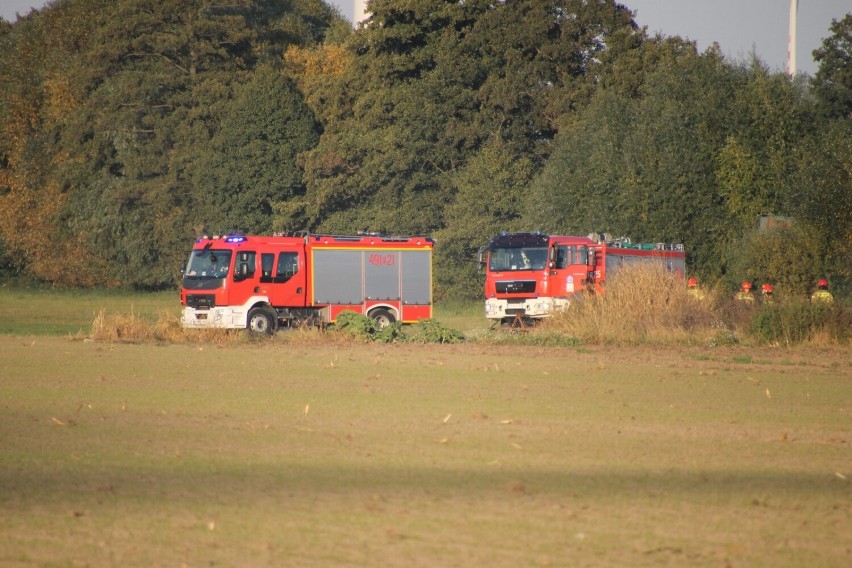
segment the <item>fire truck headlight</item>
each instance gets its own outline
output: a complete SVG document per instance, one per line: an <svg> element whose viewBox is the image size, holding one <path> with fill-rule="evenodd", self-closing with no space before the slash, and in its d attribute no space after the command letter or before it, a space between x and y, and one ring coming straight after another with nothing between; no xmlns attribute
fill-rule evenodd
<svg viewBox="0 0 852 568"><path fill-rule="evenodd" d="M485 311L486 315L497 315L502 312L502 308L499 304L493 303L485 303Z"/></svg>

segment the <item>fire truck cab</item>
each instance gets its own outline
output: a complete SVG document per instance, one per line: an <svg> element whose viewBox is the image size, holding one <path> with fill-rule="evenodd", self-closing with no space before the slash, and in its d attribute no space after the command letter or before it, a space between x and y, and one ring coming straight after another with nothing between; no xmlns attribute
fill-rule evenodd
<svg viewBox="0 0 852 568"><path fill-rule="evenodd" d="M353 236L307 235L201 237L196 241L183 273L180 303L184 306L182 324L188 328L213 328L248 329L257 334L270 333L283 326L332 323L344 309L362 313L385 325L398 321L412 322L432 316L431 261L433 241L425 237L386 237L370 234Z"/></svg>

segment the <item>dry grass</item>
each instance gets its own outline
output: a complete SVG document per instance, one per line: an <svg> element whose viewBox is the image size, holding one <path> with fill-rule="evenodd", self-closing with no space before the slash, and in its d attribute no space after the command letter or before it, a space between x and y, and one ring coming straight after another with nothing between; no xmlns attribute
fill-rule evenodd
<svg viewBox="0 0 852 568"><path fill-rule="evenodd" d="M223 345L246 342L247 334L238 330L187 330L182 327L179 316L170 311L161 310L154 319L133 311L121 314L108 314L105 309L101 309L93 321L89 338L97 341L114 342L136 342L153 341L171 343L207 343L215 345Z"/></svg>
<svg viewBox="0 0 852 568"><path fill-rule="evenodd" d="M255 337L244 330L222 329L186 329L182 327L180 317L171 310L162 310L153 317L131 311L128 313L110 314L102 308L93 321L88 339L112 343L128 343L149 342L207 344L219 346L234 345L241 345L253 342L277 344L310 345L318 342L336 344L353 344L364 343L361 338L341 333L328 333L327 329L313 326L306 326L287 330L269 337ZM82 339L82 335L78 334L75 338Z"/></svg>
<svg viewBox="0 0 852 568"><path fill-rule="evenodd" d="M719 320L714 309L716 302L714 294L709 292L702 300L691 296L682 279L657 266L643 266L625 267L608 281L605 293L598 296L585 296L575 299L567 310L547 322L547 327L577 338L585 343L630 344L704 344L719 332Z"/></svg>

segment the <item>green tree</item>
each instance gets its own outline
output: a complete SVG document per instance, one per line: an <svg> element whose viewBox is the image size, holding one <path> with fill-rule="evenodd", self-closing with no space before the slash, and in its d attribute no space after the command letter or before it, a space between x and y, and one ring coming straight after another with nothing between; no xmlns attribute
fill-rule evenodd
<svg viewBox="0 0 852 568"><path fill-rule="evenodd" d="M444 228L434 233L440 254L436 254L437 292L444 297L480 297L482 289L482 275L477 272L476 255L479 248L487 243L488 238L503 230L516 231L525 230L521 216L522 205L528 182L535 167L530 159L516 157L509 147L495 136L464 167L449 174L454 193L454 200L446 206L444 212Z"/></svg>
<svg viewBox="0 0 852 568"><path fill-rule="evenodd" d="M789 79L781 74L771 74L759 65L753 65L737 86L730 120L730 130L717 157L719 186L728 208L734 230L753 228L760 214L789 214L789 196L792 189L792 178L796 163L795 154L800 140L811 132L816 119L811 107Z"/></svg>
<svg viewBox="0 0 852 568"><path fill-rule="evenodd" d="M818 243L816 262L810 265L811 286L819 277L829 277L833 288L847 294L852 290L852 121L842 118L831 121L805 138L799 146L795 161L798 166L794 179L793 189L790 195L790 215L794 217L804 232Z"/></svg>
<svg viewBox="0 0 852 568"><path fill-rule="evenodd" d="M305 154L305 176L307 191L304 198L279 208L282 226L328 231L374 230L409 233L439 233L445 236L436 255L438 281L446 283L471 267L473 243L482 244L496 228L492 222L478 223L481 233L464 235L451 225L461 217L452 208L476 198L488 202L488 178L509 179L513 189L524 187L545 161L559 126L557 118L585 104L595 80L591 72L608 46L606 39L617 30L636 30L629 11L614 2L551 1L537 0L522 2L388 1L371 2L371 19L347 41L353 60L323 96L329 114L319 113L325 130L318 146ZM486 173L497 150L506 163ZM460 179L470 179L471 171L484 176L478 183L457 185ZM522 212L519 200L511 203L519 209L505 214L516 219ZM491 196L504 190L502 183L491 188ZM463 242L452 242L458 233Z"/></svg>
<svg viewBox="0 0 852 568"><path fill-rule="evenodd" d="M426 232L434 228L448 195L439 178L461 160L471 143L470 114L476 109L469 82L476 80L476 62L467 61L461 69L439 65L441 45L457 43L460 32L470 27L473 14L482 9L483 2L459 3L436 0L424 2L372 2L370 23L351 37L347 47L356 54L324 98L339 101L332 108L337 116L319 116L326 128L319 146L306 154L305 173L308 191L303 202L288 207L289 216L282 214L281 223L290 227L331 231L376 230L391 232Z"/></svg>
<svg viewBox="0 0 852 568"><path fill-rule="evenodd" d="M632 83L610 80L613 89L604 88L595 93L591 104L572 118L555 143L554 151L546 166L533 183L527 210L533 225L540 226L550 221L556 224L555 230L579 234L595 231L627 236L637 240L680 242L686 245L692 263L708 273L718 273L720 255L714 244L721 228L721 199L716 187L714 171L714 152L724 138L725 119L732 97L733 74L716 53L698 54L687 43L647 41L639 49L654 51L652 56L636 56L628 52L630 67L643 60L650 65L641 81Z"/></svg>
<svg viewBox="0 0 852 568"><path fill-rule="evenodd" d="M100 4L93 0L89 6L65 4L43 12L34 11L13 25L3 24L0 34L0 171L0 237L11 265L17 270L24 270L40 278L71 285L89 285L104 275L99 259L88 250L86 241L67 229L61 221L62 208L69 198L59 176L61 165L67 158L68 152L56 143L70 116L78 108L82 81L74 50L88 42Z"/></svg>
<svg viewBox="0 0 852 568"><path fill-rule="evenodd" d="M197 202L206 212L204 219L212 231L221 234L230 229L261 234L282 228L272 226L274 204L292 199L303 193L302 170L296 163L296 156L316 145L320 128L293 82L279 71L269 68L256 70L252 80L236 89L235 98L225 109L221 126L211 141L211 148L201 161L197 185L199 192Z"/></svg>
<svg viewBox="0 0 852 568"><path fill-rule="evenodd" d="M848 13L842 20L833 20L830 29L832 35L824 40L821 47L813 51L814 60L819 64L817 72L811 82L813 90L819 100L823 112L830 117L841 117L852 118L852 13Z"/></svg>
<svg viewBox="0 0 852 568"><path fill-rule="evenodd" d="M251 80L259 64L278 62L290 44L316 44L341 16L319 0L299 0L288 3L240 0L226 4L203 0L153 2L149 0L69 0L53 4L12 29L12 57L25 61L35 48L39 54L27 80L23 64L16 85L38 96L11 94L4 99L33 101L21 116L36 117L16 124L13 113L0 115L3 127L22 134L20 147L37 148L46 166L39 169L40 180L24 182L22 163L9 145L4 175L17 184L0 206L19 213L40 203L37 223L21 224L22 213L11 217L18 224L0 228L4 236L21 227L30 236L23 264L39 276L65 284L121 282L141 287L172 286L191 237L209 221L202 198L210 194L199 190L199 168L210 152L227 147L219 131L226 124L235 136L238 127L228 115L239 86ZM286 152L267 144L253 150L277 153L274 157L251 155L257 163L280 159ZM256 121L250 126L265 129L256 136L281 137L281 133ZM68 265L54 260L76 259L79 270L49 268ZM283 107L292 107L296 98L292 88L284 94ZM298 180L280 180L297 188ZM269 226L254 219L252 225ZM253 137L246 131L243 140Z"/></svg>

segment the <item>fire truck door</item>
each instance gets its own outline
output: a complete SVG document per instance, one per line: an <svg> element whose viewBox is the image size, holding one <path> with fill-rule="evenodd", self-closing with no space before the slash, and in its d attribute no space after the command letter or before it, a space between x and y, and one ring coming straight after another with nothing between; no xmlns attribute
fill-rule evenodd
<svg viewBox="0 0 852 568"><path fill-rule="evenodd" d="M553 247L550 275L551 294L555 297L566 297L583 290L586 274L586 260L585 247L573 245L560 245Z"/></svg>
<svg viewBox="0 0 852 568"><path fill-rule="evenodd" d="M292 250L286 250L278 252L274 271L270 276L271 283L264 286L267 290L270 301L275 307L304 307L307 301L306 286L306 275L304 255L294 246Z"/></svg>
<svg viewBox="0 0 852 568"><path fill-rule="evenodd" d="M254 288L257 286L256 269L256 261L257 257L256 252L250 251L238 250L235 255L234 265L232 278L233 282L230 286L229 295L229 303L232 305L239 305L246 301L253 293Z"/></svg>

